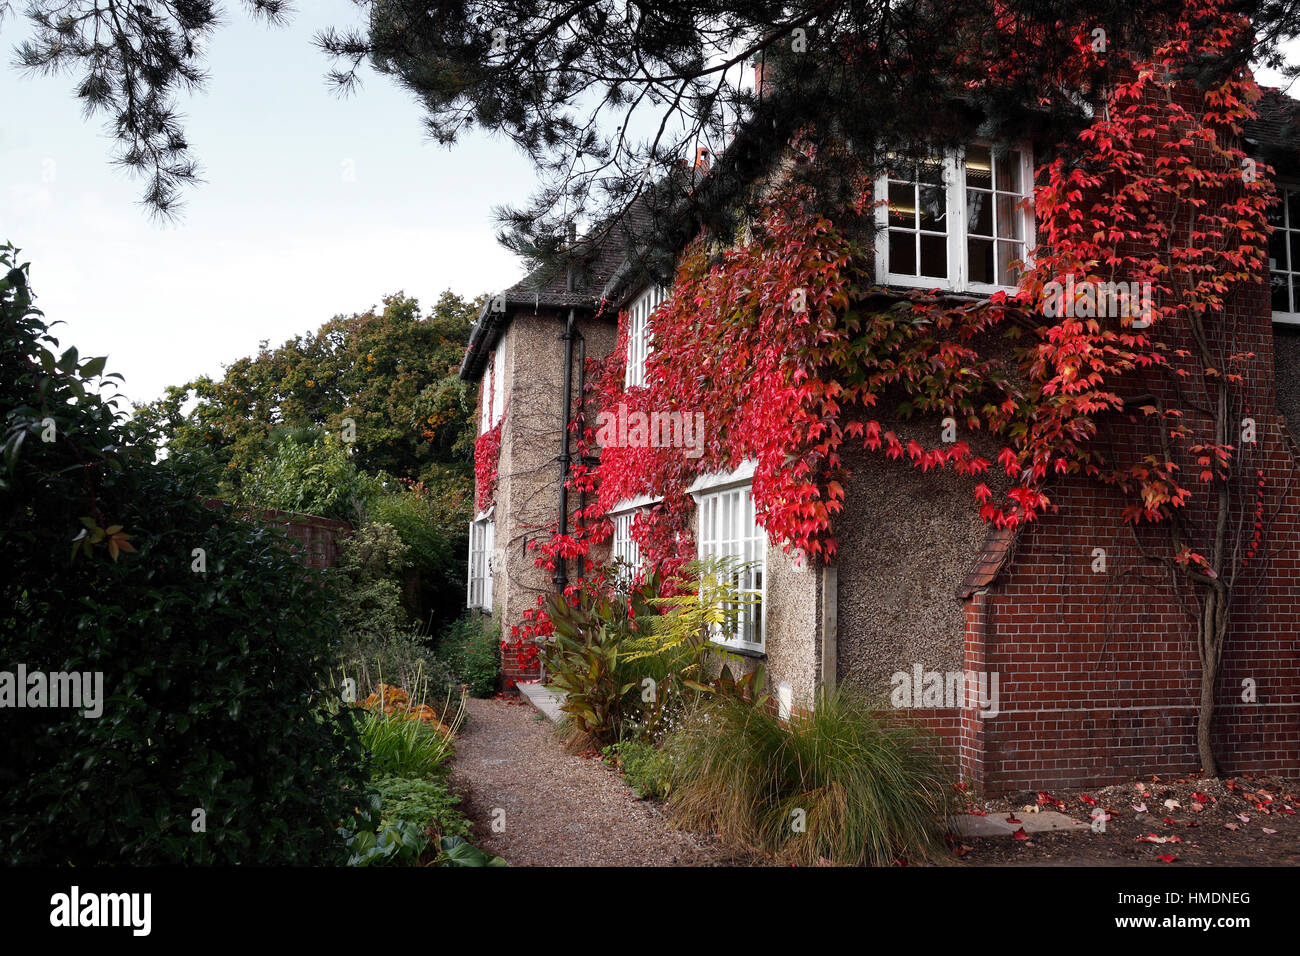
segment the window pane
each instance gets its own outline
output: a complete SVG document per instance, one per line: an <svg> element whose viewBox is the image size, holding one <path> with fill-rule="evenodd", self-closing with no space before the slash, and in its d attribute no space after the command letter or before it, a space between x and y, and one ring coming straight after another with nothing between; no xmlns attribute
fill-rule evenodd
<svg viewBox="0 0 1300 956"><path fill-rule="evenodd" d="M994 283L994 242L990 240L972 238L968 240L968 261L969 277L972 282L990 284Z"/></svg>
<svg viewBox="0 0 1300 956"><path fill-rule="evenodd" d="M1289 311L1294 313L1300 310L1300 274L1293 274L1290 277L1290 282L1292 295Z"/></svg>
<svg viewBox="0 0 1300 956"><path fill-rule="evenodd" d="M968 188L992 189L991 158L989 148L981 146L971 146L966 151L965 165L966 169L966 183Z"/></svg>
<svg viewBox="0 0 1300 956"><path fill-rule="evenodd" d="M889 198L889 223L890 227L914 229L916 225L915 194L915 187L911 184L896 183L891 181L888 188Z"/></svg>
<svg viewBox="0 0 1300 956"><path fill-rule="evenodd" d="M996 188L1001 191L1021 193L1021 155L1019 151L1011 150L997 155L995 164L996 172Z"/></svg>
<svg viewBox="0 0 1300 956"><path fill-rule="evenodd" d="M945 219L947 210L946 190L940 187L928 186L920 186L919 191L920 197L920 229L940 232L946 230Z"/></svg>
<svg viewBox="0 0 1300 956"><path fill-rule="evenodd" d="M1283 227L1285 223L1285 203L1286 205L1285 191L1279 188L1280 201L1275 205L1269 208L1267 215L1269 224L1280 227Z"/></svg>
<svg viewBox="0 0 1300 956"><path fill-rule="evenodd" d="M1284 230L1278 230L1271 235L1269 241L1269 264L1271 269L1285 271L1289 269L1287 254L1287 237L1288 233Z"/></svg>
<svg viewBox="0 0 1300 956"><path fill-rule="evenodd" d="M1288 225L1300 226L1300 190L1294 189L1286 189L1286 202L1288 206Z"/></svg>
<svg viewBox="0 0 1300 956"><path fill-rule="evenodd" d="M998 195L997 200L997 222L999 238L1020 240L1024 238L1023 227L1024 214L1016 208L1020 201L1019 197Z"/></svg>
<svg viewBox="0 0 1300 956"><path fill-rule="evenodd" d="M947 236L936 236L921 234L920 239L920 269L919 274L927 277L946 278L948 274L947 263Z"/></svg>
<svg viewBox="0 0 1300 956"><path fill-rule="evenodd" d="M1272 273L1270 283L1272 304L1271 308L1275 312L1291 312L1288 296L1288 276Z"/></svg>
<svg viewBox="0 0 1300 956"><path fill-rule="evenodd" d="M991 237L993 233L993 215L992 194L974 190L967 190L967 208L968 234Z"/></svg>
<svg viewBox="0 0 1300 956"><path fill-rule="evenodd" d="M1012 264L1023 257L1022 244L1017 242L1000 241L997 245L998 261L998 284L1009 286L1017 285L1019 279L1018 270L1014 269Z"/></svg>
<svg viewBox="0 0 1300 956"><path fill-rule="evenodd" d="M916 238L914 233L909 232L889 231L889 272L897 274L916 275Z"/></svg>
<svg viewBox="0 0 1300 956"><path fill-rule="evenodd" d="M942 186L944 182L943 177L943 164L941 159L930 159L919 164L917 168L918 181L927 184Z"/></svg>

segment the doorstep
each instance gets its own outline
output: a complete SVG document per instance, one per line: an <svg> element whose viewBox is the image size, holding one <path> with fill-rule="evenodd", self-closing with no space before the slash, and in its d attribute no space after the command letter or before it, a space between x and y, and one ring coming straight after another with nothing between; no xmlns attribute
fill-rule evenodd
<svg viewBox="0 0 1300 956"><path fill-rule="evenodd" d="M515 687L524 698L537 710L554 723L559 723L564 716L561 706L565 698L564 693L557 693L549 689L539 682L516 682Z"/></svg>

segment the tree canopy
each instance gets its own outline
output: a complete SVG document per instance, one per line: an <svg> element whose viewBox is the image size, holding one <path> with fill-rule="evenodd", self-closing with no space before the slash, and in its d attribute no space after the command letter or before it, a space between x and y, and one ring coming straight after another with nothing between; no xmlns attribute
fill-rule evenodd
<svg viewBox="0 0 1300 956"><path fill-rule="evenodd" d="M503 241L525 255L546 260L562 244L569 222L607 222L638 199L660 214L648 235L677 250L704 224L730 235L730 219L757 210L747 190L782 160L796 131L821 149L820 162L799 171L816 179L829 203L844 198L825 186L846 173L830 159L845 157L851 174L864 157L863 145L900 146L978 122L995 133L1022 121L1026 103L1046 112L1054 125L1084 124L1103 97L1089 75L1067 88L1052 81L1079 52L1064 31L1085 23L1101 41L1146 56L1160 40L1151 26L1180 16L1180 0L949 0L803 0L783 4L742 0L357 0L365 25L324 31L315 41L335 62L330 77L346 91L368 66L409 90L423 109L430 136L448 145L475 127L508 138L535 163L540 181L532 201L499 210ZM24 8L33 35L17 49L18 66L30 72L70 72L87 115L106 117L120 163L146 176L144 202L157 212L171 212L183 187L195 181L197 166L176 111L176 96L203 86L204 42L221 23L221 6L211 0L103 3L92 0L33 0ZM1296 74L1279 52L1300 28L1299 0L1238 0L1232 8L1255 26L1224 49L1186 64L1186 73L1203 84L1253 60ZM690 177L669 178L679 188L649 189L701 146L722 156L703 189ZM280 0L245 0L252 14L278 24L288 15ZM752 83L755 63L774 81L762 91ZM1033 69L992 70L1006 59L1032 62Z"/></svg>
<svg viewBox="0 0 1300 956"><path fill-rule="evenodd" d="M163 398L136 410L140 421L156 423L167 438L169 449L207 454L220 469L220 491L236 493L267 455L271 437L286 428L324 429L350 446L352 463L364 472L433 484L468 481L474 432L475 390L456 375L477 305L447 291L425 316L416 300L400 293L384 298L382 309L332 318L313 333L296 336L274 350L264 341L257 354L232 363L219 381L206 377L168 389Z"/></svg>

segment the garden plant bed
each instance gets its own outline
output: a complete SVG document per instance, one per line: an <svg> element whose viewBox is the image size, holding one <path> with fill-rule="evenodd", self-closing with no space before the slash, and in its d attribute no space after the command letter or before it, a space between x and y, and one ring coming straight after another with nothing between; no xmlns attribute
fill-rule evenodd
<svg viewBox="0 0 1300 956"><path fill-rule="evenodd" d="M1109 811L1103 833L1085 825L1080 832L1026 833L1014 836L964 838L954 843L954 852L965 865L1165 865L1292 866L1300 864L1300 782L1272 777L1244 775L1235 778L1151 777L1088 791L1023 792L995 799L973 801L964 812L1022 821L1041 811L1060 811L1089 825L1097 808Z"/></svg>

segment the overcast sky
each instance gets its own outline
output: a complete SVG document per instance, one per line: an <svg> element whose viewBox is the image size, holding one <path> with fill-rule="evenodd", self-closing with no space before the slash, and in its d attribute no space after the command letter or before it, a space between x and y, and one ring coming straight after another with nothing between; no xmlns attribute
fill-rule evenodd
<svg viewBox="0 0 1300 956"><path fill-rule="evenodd" d="M228 4L228 22L211 41L207 91L182 101L187 131L206 181L187 191L180 223L159 226L138 205L142 185L109 163L109 144L98 122L84 122L68 76L26 78L12 67L12 51L26 24L12 16L0 24L0 239L13 241L32 264L32 283L48 319L67 322L55 334L84 355L110 355L109 367L126 375L125 394L146 401L202 373L220 376L222 364L254 352L261 338L279 344L292 335L312 330L335 314L362 311L400 289L429 306L448 287L467 298L508 285L522 275L516 260L495 242L490 207L527 199L534 181L528 164L508 143L481 136L448 150L428 141L417 104L388 80L370 74L358 95L340 101L323 80L328 62L310 40L323 25L353 25L357 10L346 0L309 0L282 29L253 22L238 4Z"/></svg>
<svg viewBox="0 0 1300 956"><path fill-rule="evenodd" d="M466 298L503 288L521 276L519 264L494 241L491 206L526 200L535 182L530 167L509 143L479 135L448 150L428 142L418 106L388 80L369 74L359 94L341 101L323 80L329 62L310 42L317 29L354 24L357 9L347 0L309 0L282 29L253 22L238 4L228 4L228 22L210 42L209 86L182 103L189 138L204 169L204 183L186 191L182 219L174 225L158 225L138 204L142 185L108 163L109 145L98 122L84 122L68 76L26 78L12 67L12 48L24 31L24 21L12 16L0 25L0 105L0 237L18 244L32 264L33 285L48 319L66 322L55 334L86 356L108 354L110 370L126 375L125 394L142 402L203 373L220 376L222 365L254 352L260 339L276 345L295 334L311 331L334 315L362 311L398 289L417 297L426 308L448 287Z"/></svg>

